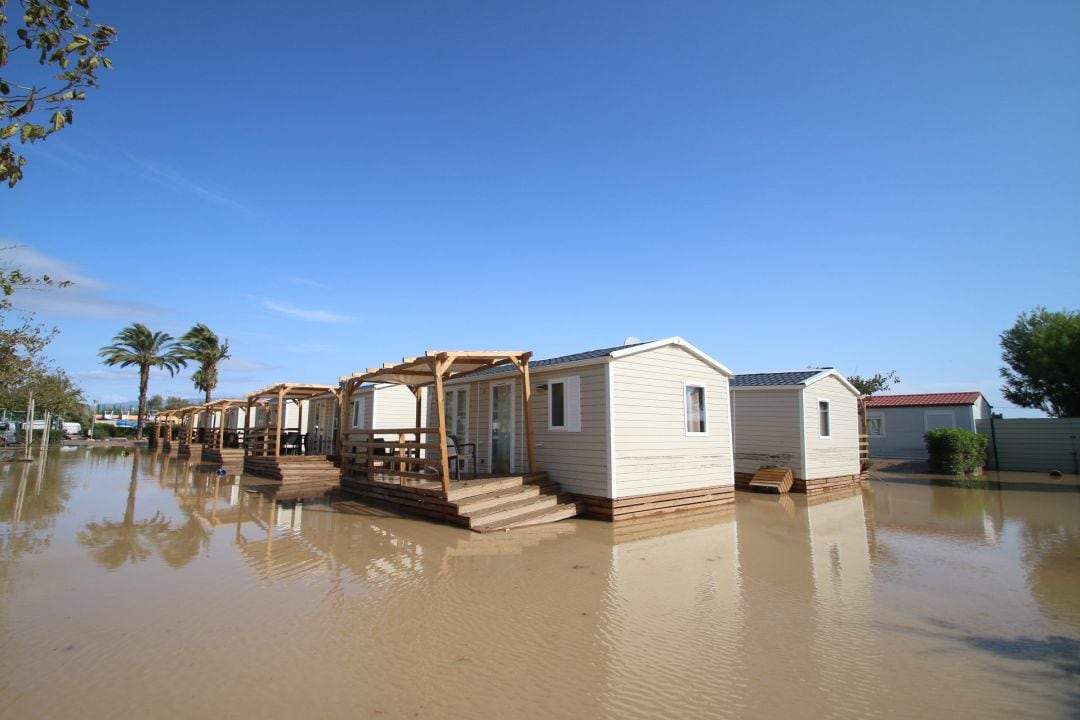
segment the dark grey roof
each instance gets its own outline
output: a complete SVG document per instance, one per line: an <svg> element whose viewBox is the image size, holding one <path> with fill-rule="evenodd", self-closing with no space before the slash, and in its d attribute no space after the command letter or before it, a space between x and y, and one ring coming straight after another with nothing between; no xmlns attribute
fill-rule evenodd
<svg viewBox="0 0 1080 720"><path fill-rule="evenodd" d="M595 359L606 357L616 351L645 343L633 343L625 345L601 349L592 350L548 359L533 360L529 362L530 371L556 365ZM513 371L513 365L487 369L465 377L471 378L481 377Z"/></svg>
<svg viewBox="0 0 1080 720"><path fill-rule="evenodd" d="M733 377L730 382L731 387L753 387L798 386L803 384L808 379L822 372L821 368L789 372L740 374Z"/></svg>

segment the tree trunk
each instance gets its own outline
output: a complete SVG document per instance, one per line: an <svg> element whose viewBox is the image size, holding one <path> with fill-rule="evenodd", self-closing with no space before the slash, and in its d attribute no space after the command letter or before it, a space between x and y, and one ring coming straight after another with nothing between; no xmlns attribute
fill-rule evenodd
<svg viewBox="0 0 1080 720"><path fill-rule="evenodd" d="M147 399L149 373L150 369L148 365L140 366L140 386L138 406L137 427L135 438L137 440L141 440L142 436Z"/></svg>

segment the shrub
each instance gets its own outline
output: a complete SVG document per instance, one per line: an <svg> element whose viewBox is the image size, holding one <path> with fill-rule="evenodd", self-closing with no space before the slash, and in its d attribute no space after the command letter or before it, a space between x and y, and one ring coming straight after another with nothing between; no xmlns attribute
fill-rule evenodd
<svg viewBox="0 0 1080 720"><path fill-rule="evenodd" d="M967 430L956 428L938 428L925 433L924 440L929 456L929 465L933 472L958 475L978 472L984 466L988 441L986 437Z"/></svg>

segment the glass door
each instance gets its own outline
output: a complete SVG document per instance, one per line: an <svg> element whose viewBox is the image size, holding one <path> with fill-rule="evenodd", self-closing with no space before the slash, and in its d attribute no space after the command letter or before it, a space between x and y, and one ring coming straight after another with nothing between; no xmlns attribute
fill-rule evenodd
<svg viewBox="0 0 1080 720"><path fill-rule="evenodd" d="M496 473L512 473L513 431L513 386L509 384L492 385L491 394L491 472Z"/></svg>

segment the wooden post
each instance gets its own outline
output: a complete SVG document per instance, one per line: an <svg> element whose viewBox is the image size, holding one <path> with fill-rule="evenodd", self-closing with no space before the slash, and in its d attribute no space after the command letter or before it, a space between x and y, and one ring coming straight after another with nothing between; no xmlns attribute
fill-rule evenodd
<svg viewBox="0 0 1080 720"><path fill-rule="evenodd" d="M244 454L248 456L250 449L250 444L251 440L250 429L252 410L252 401L249 399L246 406L245 416L244 441Z"/></svg>
<svg viewBox="0 0 1080 720"><path fill-rule="evenodd" d="M299 452L302 445L303 433L303 399L297 399L298 413L298 436L297 443Z"/></svg>
<svg viewBox="0 0 1080 720"><path fill-rule="evenodd" d="M446 357L445 353L441 353L434 358L430 358L428 362L432 369L434 377L434 387L436 410L436 416L439 440L440 468L444 493L448 493L450 486L447 439L447 432L445 420L445 402L443 382L444 361Z"/></svg>
<svg viewBox="0 0 1080 720"><path fill-rule="evenodd" d="M275 427L274 458L279 457L282 426L284 414L284 406L283 408L285 390L283 385L278 391L276 420Z"/></svg>
<svg viewBox="0 0 1080 720"><path fill-rule="evenodd" d="M24 460L29 461L31 457L31 449L33 434L33 428L34 426L33 419L35 408L32 390L29 394L27 410L27 418L24 424Z"/></svg>
<svg viewBox="0 0 1080 720"><path fill-rule="evenodd" d="M419 446L422 442L422 435L419 429L425 426L422 417L422 398L423 388L419 387L409 386L416 399L415 418L415 427L417 430L414 434L414 439L417 444L414 457L419 459L424 455Z"/></svg>
<svg viewBox="0 0 1080 720"><path fill-rule="evenodd" d="M406 437L404 433L398 433L398 443L399 443L396 454L397 460L394 461L400 474L400 484L404 485L406 481L405 473L407 469L405 461L406 451L405 443L406 441Z"/></svg>
<svg viewBox="0 0 1080 720"><path fill-rule="evenodd" d="M48 443L50 432L50 427L51 413L47 410L44 414L44 427L41 441L40 450L44 451Z"/></svg>
<svg viewBox="0 0 1080 720"><path fill-rule="evenodd" d="M344 388L342 389L338 398L338 420L335 434L337 439L337 451L341 462L342 472L346 472L347 466L345 455L346 439L347 415L352 392L355 386L354 380L346 380Z"/></svg>
<svg viewBox="0 0 1080 720"><path fill-rule="evenodd" d="M529 474L536 474L536 465L533 420L531 410L531 396L532 392L529 369L530 352L522 355L515 363L522 375L524 388L523 397L524 408L523 406L528 468Z"/></svg>

